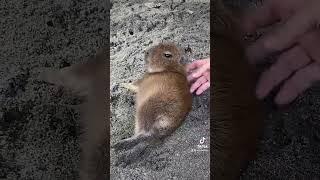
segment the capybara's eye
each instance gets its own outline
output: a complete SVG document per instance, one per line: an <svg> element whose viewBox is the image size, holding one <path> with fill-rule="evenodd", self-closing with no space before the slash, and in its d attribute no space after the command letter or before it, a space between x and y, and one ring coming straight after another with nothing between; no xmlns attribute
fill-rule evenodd
<svg viewBox="0 0 320 180"><path fill-rule="evenodd" d="M169 51L165 52L164 51L164 56L167 58L173 57L172 56L171 52L167 52Z"/></svg>

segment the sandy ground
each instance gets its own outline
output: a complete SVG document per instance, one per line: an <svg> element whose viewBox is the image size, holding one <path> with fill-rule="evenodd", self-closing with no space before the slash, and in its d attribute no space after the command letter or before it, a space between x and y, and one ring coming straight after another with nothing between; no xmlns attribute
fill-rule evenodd
<svg viewBox="0 0 320 180"><path fill-rule="evenodd" d="M141 1L113 1L113 5L111 11L111 45L110 49L111 57L111 115L112 119L111 132L112 136L111 143L130 136L133 134L134 122L134 96L125 89L119 87L119 83L133 81L141 77L144 72L144 49L156 44L162 40L170 41L178 43L182 47L187 48L188 44L193 51L193 58L203 58L209 56L209 1L188 1L184 2L180 1ZM147 180L156 179L209 179L209 151L199 151L197 146L202 137L207 138L203 144L209 145L209 93L205 93L204 95L193 98L193 110L189 115L184 124L170 137L161 145L152 151L145 153L139 160L125 167L116 165L115 161L119 155L111 151L111 179L143 179Z"/></svg>
<svg viewBox="0 0 320 180"><path fill-rule="evenodd" d="M3 0L0 4L0 104L0 179L12 180L19 179L23 180L64 179L76 179L79 157L79 148L78 144L79 136L79 116L78 111L64 105L79 104L81 100L60 88L37 80L38 73L44 68L53 68L58 69L75 63L95 54L96 50L108 44L106 40L109 24L106 20L108 16L105 0L82 1L65 0L49 1L33 1Z"/></svg>

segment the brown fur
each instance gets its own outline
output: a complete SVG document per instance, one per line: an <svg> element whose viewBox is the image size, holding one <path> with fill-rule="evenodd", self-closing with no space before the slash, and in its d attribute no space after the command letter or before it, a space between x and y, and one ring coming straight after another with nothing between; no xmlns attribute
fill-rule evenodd
<svg viewBox="0 0 320 180"><path fill-rule="evenodd" d="M243 44L239 40L239 33L236 22L233 18L231 13L227 11L220 1L213 1L217 3L213 10L211 20L215 22L211 28L211 34L213 38L213 50L212 73L213 90L211 96L211 111L213 114L212 124L213 146L212 156L213 166L213 179L218 180L231 180L238 179L241 173L241 169L245 168L249 160L255 159L256 150L260 135L262 131L263 115L259 101L256 99L254 91L255 85L255 75L248 63L245 57Z"/></svg>
<svg viewBox="0 0 320 180"><path fill-rule="evenodd" d="M182 124L191 108L192 104L192 99L188 84L184 67L180 63L182 56L182 51L176 45L169 43L162 43L149 49L146 53L145 57L147 73L139 80L132 84L124 85L128 88L136 92L136 104L135 127L135 133L133 137L121 141L114 145L115 150L134 146L141 142L149 141L163 138L169 135L174 131Z"/></svg>
<svg viewBox="0 0 320 180"><path fill-rule="evenodd" d="M107 159L107 149L109 133L109 105L106 103L108 98L106 82L108 73L107 64L107 49L103 49L97 54L95 58L89 60L83 63L76 64L72 66L64 68L60 70L52 70L46 71L40 74L40 79L58 85L63 86L74 91L78 94L85 97L86 101L81 108L81 120L83 131L81 139L81 151L80 158L81 160L79 174L81 180L97 180L106 179L107 168L108 164Z"/></svg>

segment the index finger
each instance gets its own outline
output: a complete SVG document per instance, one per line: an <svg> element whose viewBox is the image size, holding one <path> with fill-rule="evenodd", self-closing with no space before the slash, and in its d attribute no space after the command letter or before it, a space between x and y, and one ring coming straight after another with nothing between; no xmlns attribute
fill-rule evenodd
<svg viewBox="0 0 320 180"><path fill-rule="evenodd" d="M196 68L197 68L202 65L206 63L207 61L207 59L202 59L204 60L196 60L192 62L191 63L186 65L186 71L188 72Z"/></svg>

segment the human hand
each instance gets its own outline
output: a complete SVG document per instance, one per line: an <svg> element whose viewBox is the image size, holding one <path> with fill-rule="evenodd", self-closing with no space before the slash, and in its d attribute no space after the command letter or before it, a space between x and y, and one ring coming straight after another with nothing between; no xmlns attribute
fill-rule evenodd
<svg viewBox="0 0 320 180"><path fill-rule="evenodd" d="M243 27L244 31L251 33L255 31L259 28L268 26L280 21L280 24L258 40L252 45L247 48L247 54L250 62L254 64L261 63L266 60L264 58L276 52L281 52L276 62L267 71L263 72L258 83L256 91L258 98L263 98L267 96L273 88L282 82L285 82L275 99L275 102L280 105L289 103L308 88L315 82L320 80L320 50L318 49L320 44L320 32L319 28L320 20L320 1L316 0L305 1L301 0L284 0L280 1L270 0L263 6L252 13L250 13L244 18Z"/></svg>
<svg viewBox="0 0 320 180"><path fill-rule="evenodd" d="M193 82L191 86L190 91L192 94L196 89L196 94L199 95L201 94L210 87L210 58L206 58L208 59L203 59L194 61L186 66L186 70L188 74L188 78L187 76L189 82Z"/></svg>

